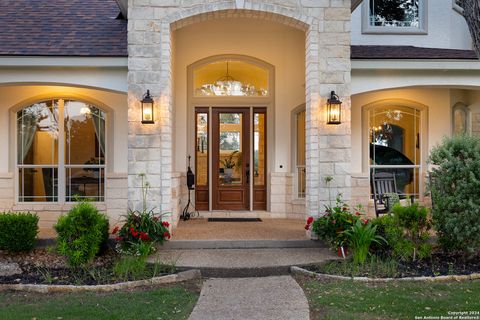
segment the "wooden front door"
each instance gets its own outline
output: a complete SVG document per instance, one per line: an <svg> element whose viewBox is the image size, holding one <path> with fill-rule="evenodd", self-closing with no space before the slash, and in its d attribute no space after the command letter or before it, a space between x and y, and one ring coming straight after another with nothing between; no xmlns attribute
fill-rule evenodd
<svg viewBox="0 0 480 320"><path fill-rule="evenodd" d="M248 108L241 107L237 108L197 107L195 111L196 124L195 165L195 207L200 210L266 210L266 183L267 163L266 124L266 108ZM252 202L250 198L253 194Z"/></svg>
<svg viewBox="0 0 480 320"><path fill-rule="evenodd" d="M213 197L212 210L249 210L250 180L250 112L249 108L214 108L212 114L212 177Z"/></svg>

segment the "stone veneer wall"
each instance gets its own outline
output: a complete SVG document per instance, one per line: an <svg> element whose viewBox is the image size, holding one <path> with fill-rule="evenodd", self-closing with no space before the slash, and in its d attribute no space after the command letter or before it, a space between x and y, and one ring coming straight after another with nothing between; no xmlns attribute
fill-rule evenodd
<svg viewBox="0 0 480 320"><path fill-rule="evenodd" d="M39 228L48 232L46 235L52 235L52 227L57 221L60 215L68 212L74 204L69 203L67 204L47 203L23 203L15 204L14 189L14 181L13 176L0 176L0 212L6 211L23 212L29 211L37 213L40 218L39 223ZM102 212L107 213L111 227L120 221L127 212L127 187L128 189L127 177L123 175L115 175L111 174L107 175L106 188L106 201L102 203L95 203L95 206Z"/></svg>
<svg viewBox="0 0 480 320"><path fill-rule="evenodd" d="M306 201L307 213L317 215L328 201L328 188L324 181L325 176L334 176L334 187L344 194L345 200L350 200L351 192L350 163L351 159L350 124L350 21L351 17L350 0L275 0L265 1L251 0L211 0L207 2L198 0L129 0L128 44L129 58L128 92L129 152L128 200L131 207L139 209L141 201L141 188L138 177L139 173L147 173L151 185L150 206L159 208L163 212L173 211L174 193L178 188L173 185L175 178L172 171L172 120L173 116L172 91L172 60L171 33L173 29L208 19L225 18L237 15L280 22L304 30L306 34L306 150L307 190ZM342 124L338 126L327 126L324 105L332 90L336 91L343 102ZM153 95L156 103L155 125L141 125L140 100L148 88ZM283 204L284 194L273 194L279 201L271 204L274 208Z"/></svg>

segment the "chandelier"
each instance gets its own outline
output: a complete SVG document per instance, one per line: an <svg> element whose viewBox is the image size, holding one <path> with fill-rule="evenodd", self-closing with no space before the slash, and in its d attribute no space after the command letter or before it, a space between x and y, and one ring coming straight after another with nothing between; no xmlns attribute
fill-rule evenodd
<svg viewBox="0 0 480 320"><path fill-rule="evenodd" d="M262 88L258 89L254 86L250 84L241 82L230 76L229 71L229 63L227 60L226 65L226 74L215 81L214 83L202 85L197 91L199 95L204 96L265 96L268 94L268 90Z"/></svg>

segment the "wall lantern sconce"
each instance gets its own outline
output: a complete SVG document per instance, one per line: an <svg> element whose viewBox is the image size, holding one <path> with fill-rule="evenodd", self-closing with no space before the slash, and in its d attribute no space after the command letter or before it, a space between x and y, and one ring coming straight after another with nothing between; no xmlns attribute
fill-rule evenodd
<svg viewBox="0 0 480 320"><path fill-rule="evenodd" d="M143 97L141 101L142 105L142 124L154 124L154 102L150 94L149 90L147 90L147 92Z"/></svg>
<svg viewBox="0 0 480 320"><path fill-rule="evenodd" d="M335 94L335 91L331 91L331 96L327 101L327 124L332 124L336 125L341 124L341 106L342 102L339 99L338 95Z"/></svg>

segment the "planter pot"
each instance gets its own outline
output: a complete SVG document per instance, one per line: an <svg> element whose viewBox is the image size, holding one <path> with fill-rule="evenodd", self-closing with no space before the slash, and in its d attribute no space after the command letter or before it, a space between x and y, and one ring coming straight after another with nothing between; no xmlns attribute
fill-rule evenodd
<svg viewBox="0 0 480 320"><path fill-rule="evenodd" d="M309 238L311 240L319 240L318 235L316 233L312 232L312 230L310 229L308 230L306 230L306 234L307 238Z"/></svg>
<svg viewBox="0 0 480 320"><path fill-rule="evenodd" d="M337 255L340 257L346 258L346 257L348 254L348 249L349 248L341 246L343 247L338 247L337 250Z"/></svg>

